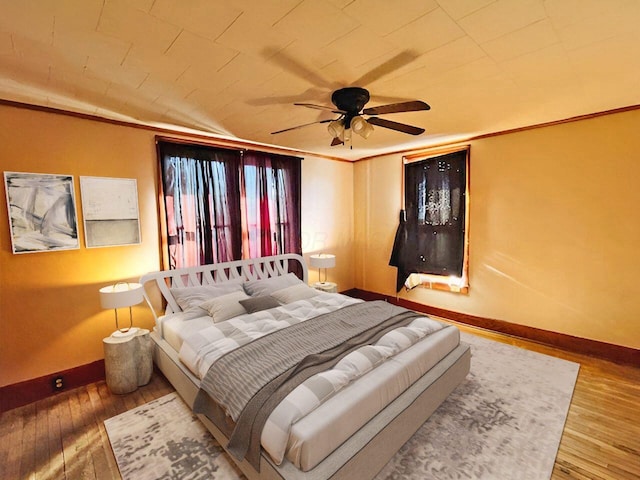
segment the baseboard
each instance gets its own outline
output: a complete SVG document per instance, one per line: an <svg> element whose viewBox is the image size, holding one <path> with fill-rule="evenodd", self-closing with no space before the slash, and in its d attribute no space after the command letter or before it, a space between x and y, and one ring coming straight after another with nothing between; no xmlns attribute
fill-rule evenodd
<svg viewBox="0 0 640 480"><path fill-rule="evenodd" d="M15 384L0 387L0 413L46 398L55 394L92 383L105 379L104 360L100 360L84 365ZM62 388L54 388L56 378L62 378Z"/></svg>
<svg viewBox="0 0 640 480"><path fill-rule="evenodd" d="M452 311L431 306L396 297L358 289L352 289L341 293L365 300L383 300L416 311L437 316L461 323L516 337L522 338L576 353L583 354L618 363L636 366L640 365L640 350L593 340L550 331L527 326L510 323L505 321L486 318Z"/></svg>

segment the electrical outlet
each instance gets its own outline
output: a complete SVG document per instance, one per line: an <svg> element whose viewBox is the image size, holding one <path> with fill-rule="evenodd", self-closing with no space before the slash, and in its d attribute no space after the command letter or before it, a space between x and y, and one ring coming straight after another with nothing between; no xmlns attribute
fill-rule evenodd
<svg viewBox="0 0 640 480"><path fill-rule="evenodd" d="M61 376L57 376L52 379L52 387L54 391L58 391L63 389L64 388L64 384L63 377Z"/></svg>

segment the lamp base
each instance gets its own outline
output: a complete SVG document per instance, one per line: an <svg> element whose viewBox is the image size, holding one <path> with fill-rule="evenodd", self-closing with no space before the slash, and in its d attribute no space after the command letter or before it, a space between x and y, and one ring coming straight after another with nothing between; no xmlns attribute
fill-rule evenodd
<svg viewBox="0 0 640 480"><path fill-rule="evenodd" d="M139 329L136 327L132 327L125 331L117 330L111 334L112 337L121 338L132 336L136 335Z"/></svg>

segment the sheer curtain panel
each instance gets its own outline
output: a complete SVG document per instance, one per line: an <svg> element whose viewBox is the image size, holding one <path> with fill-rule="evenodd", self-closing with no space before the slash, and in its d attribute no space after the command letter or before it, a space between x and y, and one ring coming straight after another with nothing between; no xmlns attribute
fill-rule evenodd
<svg viewBox="0 0 640 480"><path fill-rule="evenodd" d="M239 170L241 154L237 151L190 146L160 142L159 146L162 174L162 184L166 215L166 230L170 268L179 268L241 259L242 245L241 231L237 225L240 213Z"/></svg>
<svg viewBox="0 0 640 480"><path fill-rule="evenodd" d="M242 165L243 180L242 185L243 235L243 257L252 258L287 253L301 253L301 232L300 183L301 159L294 157L282 156L254 151L243 152Z"/></svg>

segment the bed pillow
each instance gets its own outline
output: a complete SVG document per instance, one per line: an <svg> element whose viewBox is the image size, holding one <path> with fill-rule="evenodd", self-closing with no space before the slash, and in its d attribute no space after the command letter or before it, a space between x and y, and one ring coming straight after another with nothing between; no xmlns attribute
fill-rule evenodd
<svg viewBox="0 0 640 480"><path fill-rule="evenodd" d="M270 294L275 291L298 284L305 284L293 273L289 273L284 275L257 280L248 281L243 284L246 293L251 296L265 296Z"/></svg>
<svg viewBox="0 0 640 480"><path fill-rule="evenodd" d="M279 307L280 303L273 297L269 295L265 296L250 297L246 299L240 301L240 303L245 309L248 313L252 313L273 308Z"/></svg>
<svg viewBox="0 0 640 480"><path fill-rule="evenodd" d="M310 298L319 294L319 291L303 283L301 283L291 286L272 292L271 296L281 303L286 304L291 303L298 300Z"/></svg>
<svg viewBox="0 0 640 480"><path fill-rule="evenodd" d="M200 305L200 308L204 309L212 318L215 324L232 318L247 313L246 309L240 304L240 301L249 298L243 291L237 291L208 300Z"/></svg>
<svg viewBox="0 0 640 480"><path fill-rule="evenodd" d="M240 281L223 282L216 285L185 287L174 287L170 288L171 293L182 310L186 312L198 308L201 304L210 299L234 292L243 291L242 284Z"/></svg>

